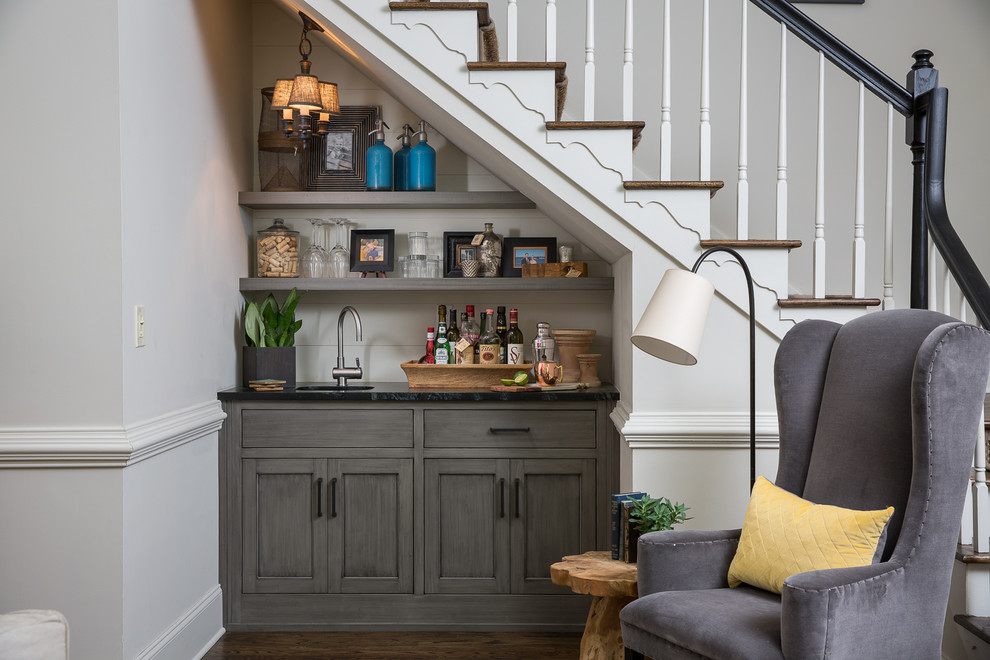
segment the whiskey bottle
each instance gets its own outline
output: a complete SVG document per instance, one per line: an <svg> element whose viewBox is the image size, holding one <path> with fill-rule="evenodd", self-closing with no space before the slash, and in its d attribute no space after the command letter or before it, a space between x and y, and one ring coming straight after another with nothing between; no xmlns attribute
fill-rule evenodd
<svg viewBox="0 0 990 660"><path fill-rule="evenodd" d="M485 313L482 318L482 332L478 341L478 360L479 364L499 364L500 341L495 329L494 309L486 309Z"/></svg>
<svg viewBox="0 0 990 660"><path fill-rule="evenodd" d="M453 349L461 337L460 331L458 325L458 320L459 318L455 309L451 308L449 316L449 322L447 332L448 341L451 348L451 352L453 355Z"/></svg>
<svg viewBox="0 0 990 660"><path fill-rule="evenodd" d="M518 326L518 310L515 308L511 308L509 314L509 325L506 342L507 348L507 364L520 364L524 363L524 340L523 335Z"/></svg>
<svg viewBox="0 0 990 660"><path fill-rule="evenodd" d="M460 340L455 346L455 364L472 364L476 363L476 358L475 354L476 342L472 342L469 338L468 331L469 319L467 311L461 314Z"/></svg>
<svg viewBox="0 0 990 660"><path fill-rule="evenodd" d="M474 305L466 305L465 309L468 316L467 323L461 327L461 337L467 339L472 343L473 349L473 357L474 363L478 363L478 341L480 336L480 332L477 321L475 320Z"/></svg>
<svg viewBox="0 0 990 660"><path fill-rule="evenodd" d="M500 343L499 360L500 364L507 364L507 336L508 332L506 323L505 306L497 306L497 313L496 332L499 338Z"/></svg>

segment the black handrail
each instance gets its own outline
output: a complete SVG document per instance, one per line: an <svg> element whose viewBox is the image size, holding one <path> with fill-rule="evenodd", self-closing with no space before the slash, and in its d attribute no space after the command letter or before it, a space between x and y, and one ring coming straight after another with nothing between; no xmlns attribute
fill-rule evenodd
<svg viewBox="0 0 990 660"><path fill-rule="evenodd" d="M858 81L862 81L866 87L883 100L892 104L895 109L904 116L911 116L913 109L913 99L909 91L891 78L812 19L785 0L749 0L775 20L786 25L798 37L815 49L820 51L839 68Z"/></svg>
<svg viewBox="0 0 990 660"><path fill-rule="evenodd" d="M990 328L990 286L950 222L946 206L944 184L946 142L948 89L936 88L918 98L915 114L927 116L925 184L925 214L928 230L935 245L964 296L983 327Z"/></svg>

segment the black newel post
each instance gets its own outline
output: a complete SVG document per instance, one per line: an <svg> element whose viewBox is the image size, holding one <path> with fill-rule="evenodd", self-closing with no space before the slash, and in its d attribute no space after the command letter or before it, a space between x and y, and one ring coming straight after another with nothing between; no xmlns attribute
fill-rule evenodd
<svg viewBox="0 0 990 660"><path fill-rule="evenodd" d="M910 304L912 308L926 309L928 305L928 288L927 284L928 262L928 234L925 213L925 187L927 110L919 101L919 97L938 86L938 72L931 63L932 51L926 50L917 50L913 55L915 62L907 76L906 87L912 97L914 110L906 122L906 141L912 151L913 183L912 201L911 260L911 281Z"/></svg>

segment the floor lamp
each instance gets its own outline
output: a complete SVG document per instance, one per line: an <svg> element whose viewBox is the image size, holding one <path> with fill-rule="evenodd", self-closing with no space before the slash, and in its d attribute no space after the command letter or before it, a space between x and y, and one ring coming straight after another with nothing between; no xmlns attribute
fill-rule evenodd
<svg viewBox="0 0 990 660"><path fill-rule="evenodd" d="M703 252L690 271L671 269L665 272L651 300L643 314L631 338L633 344L651 355L676 364L695 365L715 288L711 282L696 273L708 256L715 252L726 252L736 259L742 268L747 281L749 300L750 356L750 490L756 481L755 346L754 286L748 265L738 252L728 247L714 247Z"/></svg>

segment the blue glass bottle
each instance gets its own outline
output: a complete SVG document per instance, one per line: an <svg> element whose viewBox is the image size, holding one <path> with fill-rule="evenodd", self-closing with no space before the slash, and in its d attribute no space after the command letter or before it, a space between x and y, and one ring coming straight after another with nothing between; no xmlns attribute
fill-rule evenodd
<svg viewBox="0 0 990 660"><path fill-rule="evenodd" d="M412 127L408 124L403 125L403 133L396 138L402 141L401 148L396 151L394 155L393 166L393 187L395 191L409 191L409 168L408 164L411 145Z"/></svg>
<svg viewBox="0 0 990 660"><path fill-rule="evenodd" d="M427 135L425 129L425 121L420 121L420 130L413 135L413 137L420 136L418 144L409 151L409 191L434 191L436 187L436 152L427 142Z"/></svg>
<svg viewBox="0 0 990 660"><path fill-rule="evenodd" d="M371 191L392 191L393 163L393 151L384 144L384 131L381 126L388 127L382 119L376 119L376 129L368 134L374 136L375 143L367 149L367 169L366 190Z"/></svg>

